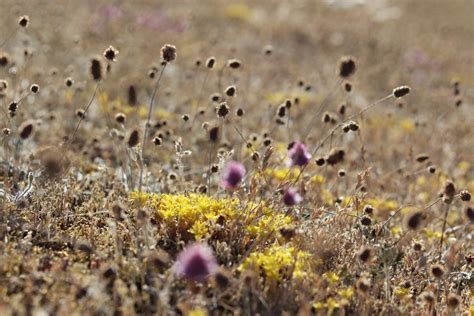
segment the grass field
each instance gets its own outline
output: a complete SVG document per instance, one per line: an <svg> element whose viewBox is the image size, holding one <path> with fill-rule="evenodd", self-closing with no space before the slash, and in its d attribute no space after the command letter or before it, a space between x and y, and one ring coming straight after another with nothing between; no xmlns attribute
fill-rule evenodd
<svg viewBox="0 0 474 316"><path fill-rule="evenodd" d="M474 207L470 192L474 192L474 2L470 0L386 0L192 1L188 0L82 1L0 0L0 95L2 140L0 155L0 315L474 315Z"/></svg>

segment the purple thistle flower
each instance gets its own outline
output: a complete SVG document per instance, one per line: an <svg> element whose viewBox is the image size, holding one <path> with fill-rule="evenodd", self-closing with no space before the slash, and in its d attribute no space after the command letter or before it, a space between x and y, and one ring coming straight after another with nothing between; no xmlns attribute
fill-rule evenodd
<svg viewBox="0 0 474 316"><path fill-rule="evenodd" d="M290 187L285 190L283 196L283 201L285 205L289 206L293 206L300 203L303 199L299 193L297 192L295 188Z"/></svg>
<svg viewBox="0 0 474 316"><path fill-rule="evenodd" d="M312 156L308 151L304 143L300 142L295 142L289 150L288 154L291 161L290 160L290 165L293 166L304 166L309 163L310 160Z"/></svg>
<svg viewBox="0 0 474 316"><path fill-rule="evenodd" d="M174 268L176 275L198 282L205 282L208 277L213 275L219 268L212 250L207 244L196 243L195 244L188 246L179 253Z"/></svg>
<svg viewBox="0 0 474 316"><path fill-rule="evenodd" d="M240 162L234 161L229 161L226 165L223 171L222 178L222 185L225 189L230 190L235 190L238 186L242 180L245 175L246 172L244 167Z"/></svg>

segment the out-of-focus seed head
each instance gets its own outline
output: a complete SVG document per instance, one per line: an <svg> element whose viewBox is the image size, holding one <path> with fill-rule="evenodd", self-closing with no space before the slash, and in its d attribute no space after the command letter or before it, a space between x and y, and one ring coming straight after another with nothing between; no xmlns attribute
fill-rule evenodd
<svg viewBox="0 0 474 316"><path fill-rule="evenodd" d="M395 98L400 98L410 93L411 89L410 87L406 86L400 86L396 88L395 88L392 93Z"/></svg>
<svg viewBox="0 0 474 316"><path fill-rule="evenodd" d="M161 48L161 56L162 60L168 63L173 61L176 60L177 54L177 50L175 46L174 45L166 44Z"/></svg>
<svg viewBox="0 0 474 316"><path fill-rule="evenodd" d="M356 65L355 58L351 56L345 56L340 59L338 68L338 72L339 76L343 78L347 78L354 74L356 70Z"/></svg>
<svg viewBox="0 0 474 316"><path fill-rule="evenodd" d="M112 46L109 46L104 52L103 54L104 56L108 61L115 62L118 54L119 54L119 51Z"/></svg>

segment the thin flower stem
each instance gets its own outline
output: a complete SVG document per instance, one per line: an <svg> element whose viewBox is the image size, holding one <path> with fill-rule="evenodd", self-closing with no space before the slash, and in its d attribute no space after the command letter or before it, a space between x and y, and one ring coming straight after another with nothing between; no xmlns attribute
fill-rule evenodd
<svg viewBox="0 0 474 316"><path fill-rule="evenodd" d="M159 76L155 85L150 101L149 105L149 109L143 137L142 148L140 158L140 170L138 190L140 193L142 189L143 180L144 168L144 155L147 142L146 141L147 139L149 126L153 109L154 101L156 94L158 90L161 79L167 64L164 64L162 68Z"/></svg>

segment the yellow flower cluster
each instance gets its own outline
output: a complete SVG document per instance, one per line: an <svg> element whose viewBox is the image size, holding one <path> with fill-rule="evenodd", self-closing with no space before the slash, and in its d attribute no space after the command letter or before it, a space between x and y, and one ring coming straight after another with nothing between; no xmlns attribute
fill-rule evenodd
<svg viewBox="0 0 474 316"><path fill-rule="evenodd" d="M309 265L311 256L308 252L302 251L298 251L293 247L286 245L283 246L275 244L262 252L254 252L250 254L238 269L241 271L251 268L257 269L264 273L267 279L275 280L279 280L282 273L288 273L292 272L292 277L296 279L301 279L307 277L310 269Z"/></svg>
<svg viewBox="0 0 474 316"><path fill-rule="evenodd" d="M156 210L158 217L165 221L169 227L183 233L187 232L192 234L196 240L200 240L206 237L212 230L219 218L225 223L233 219L239 218L239 222L244 224L246 232L252 237L270 234L278 231L282 228L292 223L292 218L281 213L277 213L269 207L249 204L242 208L237 199L224 198L219 199L200 194L164 194L159 197L155 194L132 192L129 199L142 207L146 205Z"/></svg>

